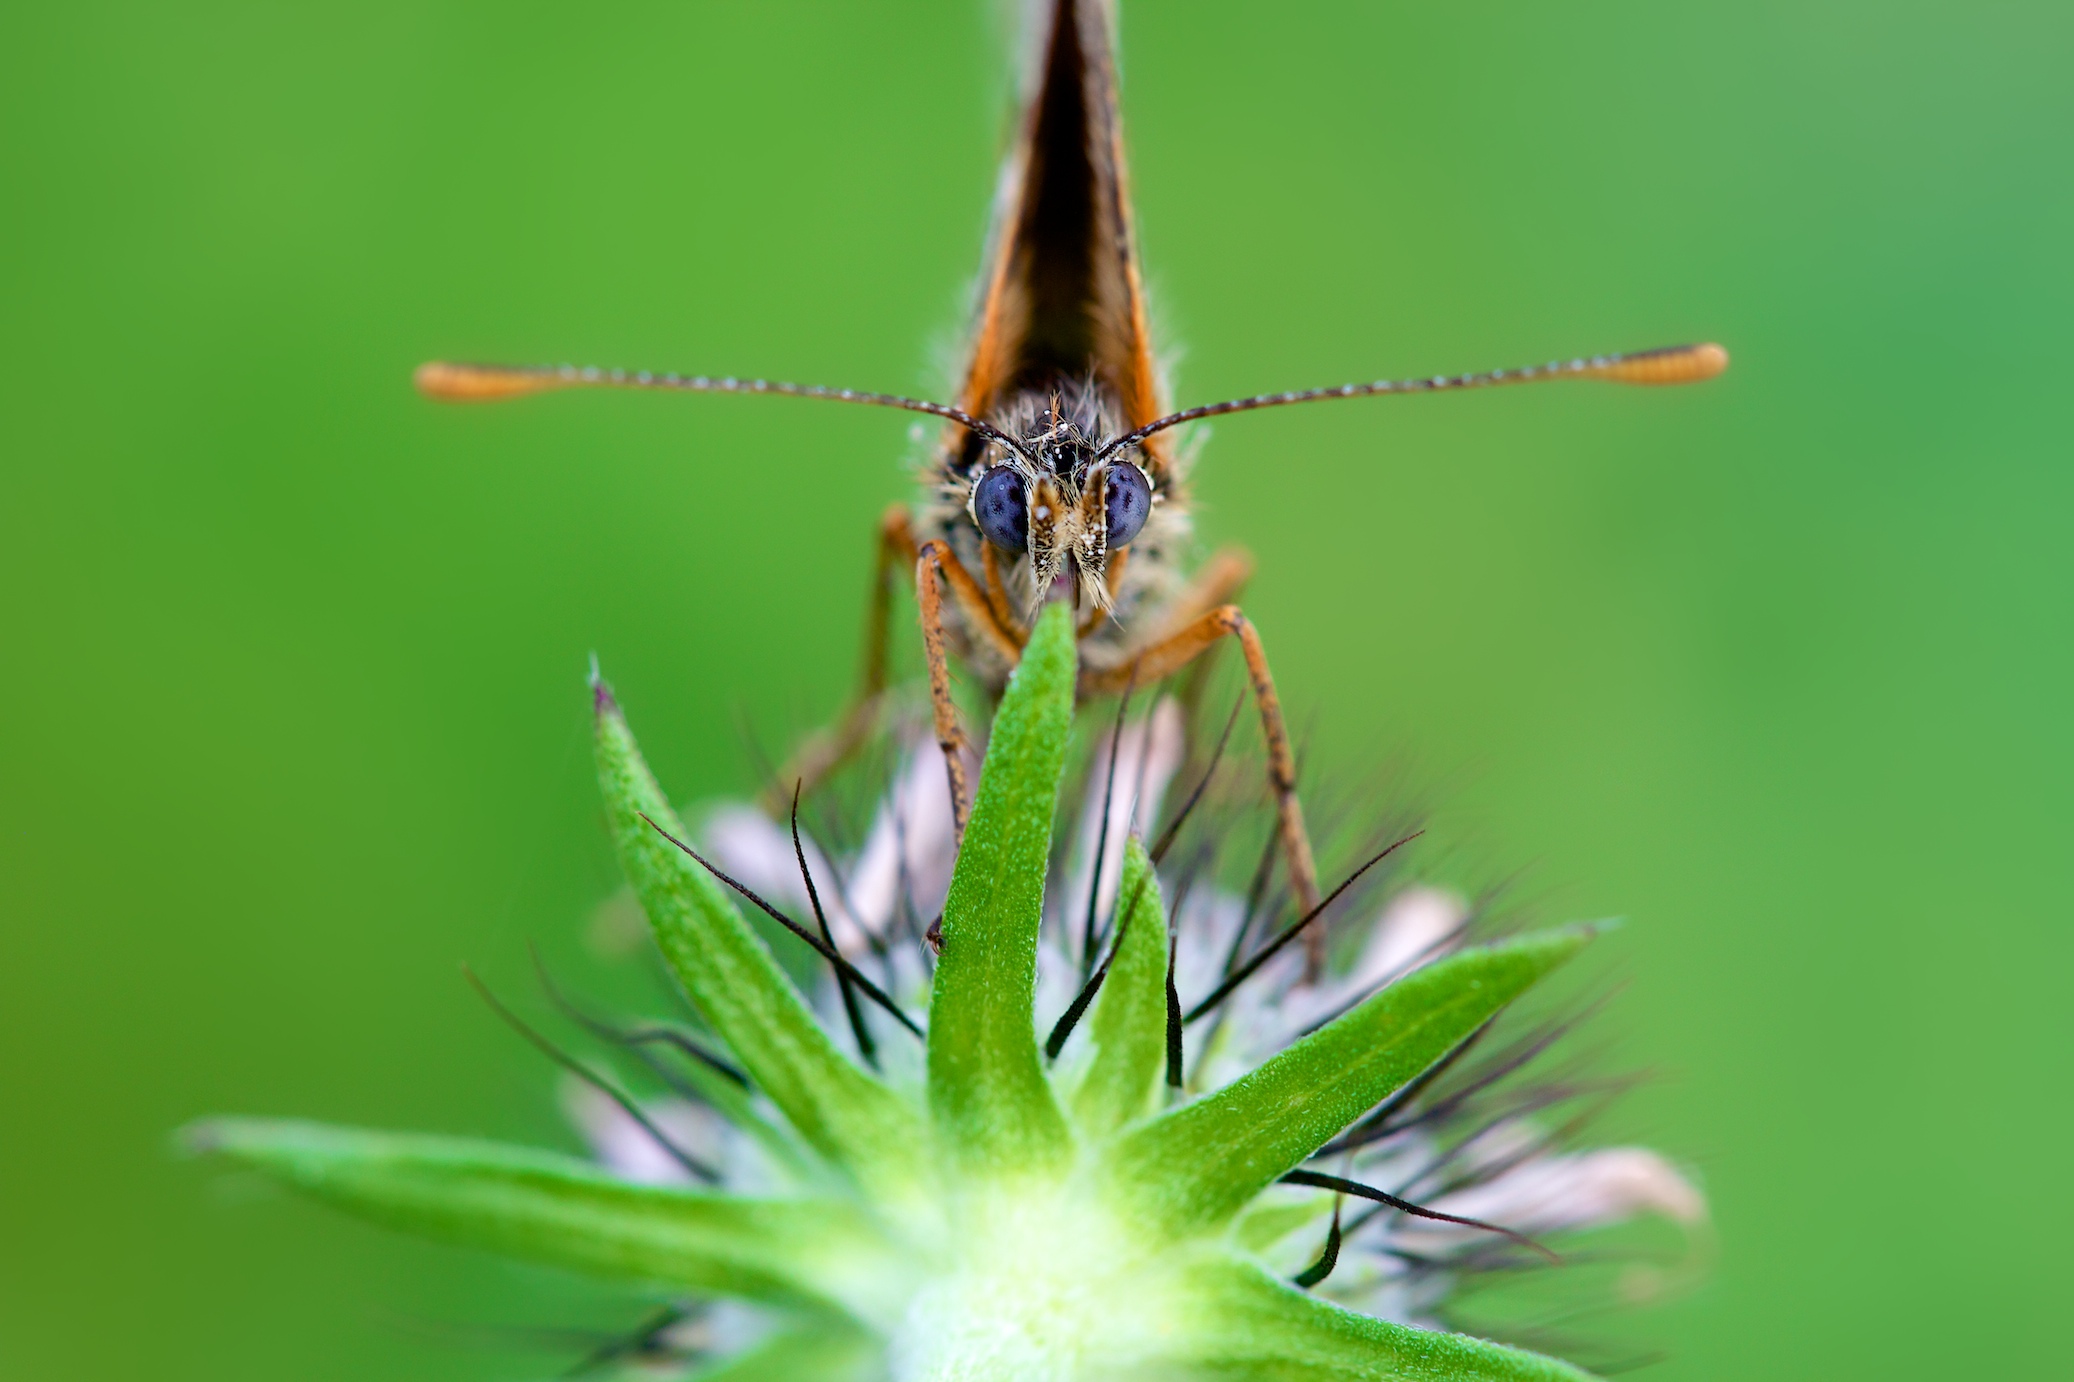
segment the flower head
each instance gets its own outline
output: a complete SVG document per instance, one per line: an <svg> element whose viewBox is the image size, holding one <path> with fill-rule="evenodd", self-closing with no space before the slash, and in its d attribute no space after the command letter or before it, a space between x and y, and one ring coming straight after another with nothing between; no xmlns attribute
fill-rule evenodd
<svg viewBox="0 0 2074 1382"><path fill-rule="evenodd" d="M558 995L573 1015L675 1092L642 1100L574 1059L562 1096L596 1163L481 1142L238 1119L201 1125L195 1141L357 1213L434 1236L667 1288L685 1300L624 1353L666 1363L726 1355L749 1376L928 1379L1187 1377L1556 1379L1584 1376L1567 1363L1439 1329L1465 1275L1542 1260L1545 1236L1651 1213L1688 1223L1704 1212L1693 1188L1659 1156L1636 1147L1577 1152L1539 1118L1577 1091L1513 1082L1563 1031L1562 1018L1507 1033L1500 1014L1591 939L1585 928L1473 944L1474 910L1459 897L1391 871L1404 840L1391 830L1326 911L1285 918L1269 866L1225 867L1245 831L1207 807L1222 752L1194 754L1176 701L1116 725L1090 757L1078 812L1053 829L1073 719L1074 646L1068 610L1054 605L1040 623L996 716L963 845L954 842L939 760L898 756L869 823L846 842L738 807L718 809L688 832L644 764L616 700L598 683L599 771L621 860L663 959L699 1016L700 1030L605 1020ZM824 966L803 995L736 902L737 895ZM1322 976L1290 940L1313 925L1332 932Z"/></svg>

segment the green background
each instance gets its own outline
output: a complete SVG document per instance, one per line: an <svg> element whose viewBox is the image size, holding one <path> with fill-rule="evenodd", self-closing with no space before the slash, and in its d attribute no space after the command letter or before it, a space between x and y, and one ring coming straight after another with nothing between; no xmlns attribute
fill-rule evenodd
<svg viewBox="0 0 2074 1382"><path fill-rule="evenodd" d="M1006 123L1010 24L983 2L777 4L8 6L0 22L0 780L0 1373L10 1378L455 1378L539 1375L547 1362L421 1335L405 1318L516 1319L570 1307L553 1280L386 1236L172 1158L167 1131L199 1113L243 1110L554 1139L549 1075L459 983L461 958L516 987L527 935L574 956L582 916L612 882L587 766L582 667L599 649L672 788L687 796L742 788L741 714L774 736L833 709L853 666L872 518L904 491L905 417L774 401L577 396L442 412L406 387L420 358L571 359L942 391ZM1497 864L1527 864L1549 912L1624 916L1622 1047L1664 1072L1617 1123L1699 1166L1715 1204L1720 1259L1706 1286L1635 1328L1673 1351L1663 1379L2047 1376L2064 1334L2069 1192L2070 500L2066 412L2074 30L2064 5L1135 3L1124 14L1126 100L1144 244L1183 400L1710 337L1732 346L1736 368L1707 389L1648 392L1589 386L1325 407L1225 421L1200 469L1204 529L1261 559L1249 602L1288 698L1331 750L1407 751L1442 788L1446 828Z"/></svg>

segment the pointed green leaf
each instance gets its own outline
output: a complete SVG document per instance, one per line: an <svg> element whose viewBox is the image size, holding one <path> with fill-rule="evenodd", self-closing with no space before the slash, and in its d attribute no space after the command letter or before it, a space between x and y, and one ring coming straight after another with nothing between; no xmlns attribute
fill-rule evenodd
<svg viewBox="0 0 2074 1382"><path fill-rule="evenodd" d="M810 1145L841 1167L885 1190L913 1189L918 1184L922 1123L910 1105L850 1061L827 1035L764 945L708 872L657 832L688 838L645 762L616 702L602 682L597 687L597 752L600 780L623 869L647 914L663 955L686 992L744 1069Z"/></svg>
<svg viewBox="0 0 2074 1382"><path fill-rule="evenodd" d="M1069 1135L1040 1060L1033 1010L1036 955L1052 821L1072 721L1076 664L1072 610L1054 602L1041 615L995 716L978 789L945 905L942 926L943 950L933 982L928 1058L930 1104L949 1145L970 1164L1012 1168L1045 1162L1065 1153Z"/></svg>
<svg viewBox="0 0 2074 1382"><path fill-rule="evenodd" d="M1151 1112L1165 1058L1167 929L1157 878L1140 840L1129 838L1116 902L1121 935L1088 1024L1095 1054L1072 1102L1077 1121L1091 1136L1104 1137Z"/></svg>
<svg viewBox="0 0 2074 1382"><path fill-rule="evenodd" d="M838 1308L867 1317L888 1307L888 1269L897 1266L885 1243L855 1210L841 1201L743 1198L699 1190L637 1185L616 1179L590 1163L557 1154L475 1140L343 1128L283 1120L221 1119L198 1125L185 1135L190 1148L227 1157L335 1206L385 1225L432 1238L582 1271L767 1302Z"/></svg>
<svg viewBox="0 0 2074 1382"><path fill-rule="evenodd" d="M1229 1382L1590 1382L1590 1374L1552 1358L1464 1336L1398 1325L1347 1310L1274 1278L1253 1263L1209 1260L1191 1269L1188 1282L1194 1293L1189 1328L1180 1335L1177 1362L1194 1366L1189 1375L1225 1379Z"/></svg>
<svg viewBox="0 0 2074 1382"><path fill-rule="evenodd" d="M1176 1235L1208 1231L1225 1222L1266 1186L1305 1160L1330 1138L1420 1071L1588 941L1590 931L1565 929L1459 953L1405 977L1223 1089L1171 1112L1123 1136L1110 1162L1112 1184L1142 1217Z"/></svg>

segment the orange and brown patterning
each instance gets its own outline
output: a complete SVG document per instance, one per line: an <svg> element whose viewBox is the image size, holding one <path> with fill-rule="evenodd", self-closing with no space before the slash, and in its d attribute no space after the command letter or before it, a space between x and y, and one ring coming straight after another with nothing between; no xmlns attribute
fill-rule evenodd
<svg viewBox="0 0 2074 1382"><path fill-rule="evenodd" d="M921 616L937 737L944 751L955 818L961 830L970 797L963 735L951 695L948 660L955 656L995 692L1014 669L1037 613L1047 601L1070 601L1078 613L1082 697L1115 694L1163 680L1229 635L1239 644L1260 717L1284 860L1297 906L1308 914L1320 899L1288 735L1260 637L1234 601L1252 566L1242 552L1219 552L1191 571L1186 479L1172 444L1173 428L1207 416L1334 399L1484 388L1567 378L1662 386L1708 380L1728 367L1727 351L1712 343L1580 358L1509 370L1362 383L1260 395L1167 412L1148 332L1126 175L1113 56L1113 18L1106 0L1054 0L1047 13L1016 141L1000 184L969 357L956 405L878 393L759 380L587 368L425 364L416 376L423 393L448 402L492 401L564 388L624 388L791 395L906 409L946 420L922 502L882 518L861 685L845 716L801 747L783 781L813 784L861 744L876 722L884 689L894 572L911 573Z"/></svg>

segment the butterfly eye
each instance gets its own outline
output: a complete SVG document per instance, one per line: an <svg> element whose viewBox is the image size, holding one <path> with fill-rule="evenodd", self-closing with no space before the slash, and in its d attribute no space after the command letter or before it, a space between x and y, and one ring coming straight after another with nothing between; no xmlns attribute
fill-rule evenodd
<svg viewBox="0 0 2074 1382"><path fill-rule="evenodd" d="M1107 546L1112 550L1125 546L1142 530L1149 516L1152 499L1151 487L1143 471L1131 463L1117 460L1107 466L1106 501Z"/></svg>
<svg viewBox="0 0 2074 1382"><path fill-rule="evenodd" d="M973 516L983 535L998 547L1013 552L1026 551L1028 536L1028 515L1022 477L1010 466L995 466L982 477L973 491L972 508Z"/></svg>

